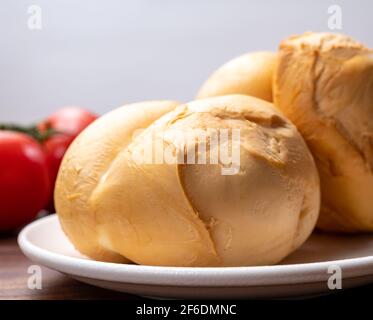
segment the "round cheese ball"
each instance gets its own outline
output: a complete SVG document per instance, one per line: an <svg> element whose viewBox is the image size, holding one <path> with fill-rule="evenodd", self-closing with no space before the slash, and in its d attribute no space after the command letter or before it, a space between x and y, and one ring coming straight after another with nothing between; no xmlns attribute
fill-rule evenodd
<svg viewBox="0 0 373 320"><path fill-rule="evenodd" d="M324 33L307 33L300 36L294 36L282 42L279 49L278 62L274 78L274 103L298 128L313 153L320 175L322 199L320 219L318 225L321 229L333 231L355 232L360 231L373 231L373 51L354 40L344 35Z"/></svg>
<svg viewBox="0 0 373 320"><path fill-rule="evenodd" d="M313 159L305 143L295 127L269 102L243 95L234 95L199 100L182 105L163 115L166 111L175 107L172 103L163 102L145 103L120 108L97 120L82 133L67 151L58 176L55 195L57 211L64 231L79 251L95 259L117 261L121 256L137 264L165 266L241 266L274 264L280 261L304 242L313 230L319 213L319 179ZM141 126L145 129L133 135L134 129ZM221 155L228 150L226 156Z"/></svg>
<svg viewBox="0 0 373 320"><path fill-rule="evenodd" d="M204 83L197 96L198 99L203 98L233 94L241 94L253 96L267 101L272 102L272 77L276 62L276 54L263 51L265 52L252 52L238 57L228 62L222 66L210 76L210 78Z"/></svg>

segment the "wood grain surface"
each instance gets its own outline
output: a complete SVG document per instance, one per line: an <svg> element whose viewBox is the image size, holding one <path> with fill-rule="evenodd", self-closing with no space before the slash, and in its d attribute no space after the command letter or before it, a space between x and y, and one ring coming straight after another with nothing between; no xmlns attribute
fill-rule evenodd
<svg viewBox="0 0 373 320"><path fill-rule="evenodd" d="M94 287L86 284L81 283L60 273L44 267L42 267L42 289L28 289L27 282L30 276L28 272L29 266L34 264L23 255L18 246L15 233L10 235L0 235L0 300L17 299L31 299L42 300L49 299L53 300L80 299L105 299L136 300L141 298L132 295L119 293Z"/></svg>

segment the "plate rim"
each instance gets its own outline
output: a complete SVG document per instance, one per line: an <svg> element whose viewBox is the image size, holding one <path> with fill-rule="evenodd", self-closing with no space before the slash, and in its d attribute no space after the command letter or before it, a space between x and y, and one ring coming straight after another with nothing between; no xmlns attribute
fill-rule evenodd
<svg viewBox="0 0 373 320"><path fill-rule="evenodd" d="M365 276L373 276L373 255L355 258L308 263L280 265L260 266L225 267L171 267L113 263L97 261L68 256L50 251L34 244L28 237L30 232L58 219L57 213L33 221L22 229L18 236L18 243L22 251L30 260L60 272L83 277L119 283L127 283L147 285L162 285L173 286L214 287L229 286L233 287L277 285L310 283L326 281L331 275L328 271L329 266L334 265L341 267L343 279Z"/></svg>

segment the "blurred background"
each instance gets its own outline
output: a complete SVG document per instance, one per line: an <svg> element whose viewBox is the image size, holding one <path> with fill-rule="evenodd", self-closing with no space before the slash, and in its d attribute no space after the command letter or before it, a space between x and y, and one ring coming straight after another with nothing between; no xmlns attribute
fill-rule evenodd
<svg viewBox="0 0 373 320"><path fill-rule="evenodd" d="M275 50L282 38L306 31L336 31L348 34L372 47L373 13L373 0L334 1L324 0L284 1L268 0L255 1L239 0L188 0L136 0L131 1L101 0L36 0L32 1L18 0L2 0L0 6L0 27L1 39L0 62L0 121L28 122L41 119L57 108L66 105L80 105L101 114L125 103L151 99L173 99L184 101L192 100L202 82L221 64L234 57L252 50ZM342 30L332 30L328 29L328 8L332 5L339 5L342 10ZM35 4L41 11L41 29L30 29L29 24Z"/></svg>

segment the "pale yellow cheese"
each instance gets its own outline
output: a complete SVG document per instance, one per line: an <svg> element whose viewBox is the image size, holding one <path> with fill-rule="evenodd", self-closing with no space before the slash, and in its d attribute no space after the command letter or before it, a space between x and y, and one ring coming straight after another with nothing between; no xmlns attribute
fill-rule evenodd
<svg viewBox="0 0 373 320"><path fill-rule="evenodd" d="M99 119L85 130L67 151L58 176L55 194L57 211L64 230L77 249L97 260L120 261L121 256L137 264L168 266L237 266L273 264L280 261L304 242L312 231L318 217L320 199L318 174L312 157L296 128L268 102L243 95L234 95L194 101L175 108L176 103L166 102L143 103L120 108ZM138 150L145 149L149 141L156 143L160 140L168 145L174 155L184 154L186 146L180 142L175 132L187 132L206 131L208 140L206 150L210 151L213 130L236 129L240 131L239 150L239 167L236 174L222 175L223 163L211 164L208 155L206 164L189 164L174 162L149 163L138 161L134 156ZM200 140L196 140L197 158L201 157ZM141 127L146 130L134 137L132 132Z"/></svg>
<svg viewBox="0 0 373 320"><path fill-rule="evenodd" d="M197 99L232 94L243 94L253 96L267 101L272 102L272 77L276 62L276 54L264 51L262 52L254 52L245 54L230 61L225 64L212 74L208 80L204 83L198 94Z"/></svg>
<svg viewBox="0 0 373 320"><path fill-rule="evenodd" d="M294 36L283 41L280 46L278 56L278 65L275 72L274 87L274 103L297 127L305 139L313 154L320 173L322 198L321 212L318 226L325 230L354 232L359 231L373 231L373 51L354 40L344 35L324 33L307 33L300 36Z"/></svg>

